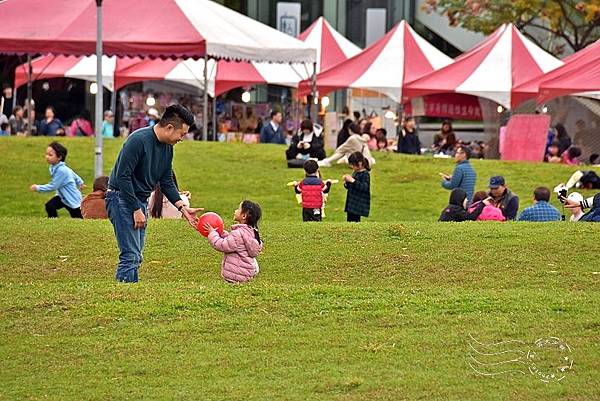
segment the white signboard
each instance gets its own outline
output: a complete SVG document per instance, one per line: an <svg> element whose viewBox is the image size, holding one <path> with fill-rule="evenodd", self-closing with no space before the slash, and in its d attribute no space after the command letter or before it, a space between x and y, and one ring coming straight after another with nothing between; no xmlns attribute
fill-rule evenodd
<svg viewBox="0 0 600 401"><path fill-rule="evenodd" d="M300 33L301 3L285 2L277 2L277 30L278 30L294 37L298 36Z"/></svg>
<svg viewBox="0 0 600 401"><path fill-rule="evenodd" d="M366 11L366 47L370 46L370 45L378 40L385 35L386 31L386 16L386 9L382 8L368 8Z"/></svg>

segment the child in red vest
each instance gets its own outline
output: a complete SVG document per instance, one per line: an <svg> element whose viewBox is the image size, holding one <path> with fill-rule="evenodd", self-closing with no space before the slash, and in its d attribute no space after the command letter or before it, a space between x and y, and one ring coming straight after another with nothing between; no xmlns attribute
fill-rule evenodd
<svg viewBox="0 0 600 401"><path fill-rule="evenodd" d="M307 160L303 165L306 175L306 177L299 183L295 187L296 193L300 194L302 198L302 204L303 210L302 214L304 222L311 221L322 221L322 211L324 200L324 196L323 195L329 192L331 187L331 180L323 181L320 177L318 163L314 160Z"/></svg>

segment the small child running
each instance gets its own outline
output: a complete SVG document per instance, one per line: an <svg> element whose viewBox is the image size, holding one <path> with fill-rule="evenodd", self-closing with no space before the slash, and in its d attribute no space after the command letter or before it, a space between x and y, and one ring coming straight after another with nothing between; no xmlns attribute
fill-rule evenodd
<svg viewBox="0 0 600 401"><path fill-rule="evenodd" d="M79 189L84 188L84 182L74 171L65 164L67 153L67 149L61 144L57 142L51 142L47 148L45 158L50 165L49 169L51 177L50 183L43 185L34 184L30 186L31 191L38 192L47 192L56 191L56 196L49 200L45 205L46 212L49 218L58 218L57 209L66 208L72 218L83 218L80 209L82 197Z"/></svg>
<svg viewBox="0 0 600 401"><path fill-rule="evenodd" d="M239 283L249 281L259 273L259 267L256 258L261 251L263 244L259 236L258 225L262 213L259 204L244 199L234 213L234 219L238 224L232 225L230 234L225 230L221 236L209 223L205 224L205 229L209 232L208 237L209 242L214 249L224 253L221 272L222 277L227 281L233 283Z"/></svg>

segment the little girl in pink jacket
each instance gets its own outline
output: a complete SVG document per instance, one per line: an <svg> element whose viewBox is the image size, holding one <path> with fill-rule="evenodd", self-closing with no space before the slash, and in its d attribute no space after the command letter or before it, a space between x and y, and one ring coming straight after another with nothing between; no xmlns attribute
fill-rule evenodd
<svg viewBox="0 0 600 401"><path fill-rule="evenodd" d="M208 239L213 248L225 254L222 264L221 274L224 279L229 282L237 283L249 281L259 273L259 267L256 258L262 249L262 242L259 235L257 224L261 216L261 210L259 204L246 200L241 203L234 213L234 220L239 223L232 226L230 234L224 230L222 236L212 227L207 223L204 228L209 232Z"/></svg>

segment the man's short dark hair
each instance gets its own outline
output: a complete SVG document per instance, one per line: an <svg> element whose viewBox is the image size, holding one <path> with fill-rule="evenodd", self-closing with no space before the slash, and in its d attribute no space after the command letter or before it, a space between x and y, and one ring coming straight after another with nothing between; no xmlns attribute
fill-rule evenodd
<svg viewBox="0 0 600 401"><path fill-rule="evenodd" d="M471 150L469 147L465 146L459 146L456 150L457 152L460 151L464 152L467 160L471 158Z"/></svg>
<svg viewBox="0 0 600 401"><path fill-rule="evenodd" d="M165 127L169 124L173 125L174 129L180 129L184 123L191 127L194 123L194 115L185 106L178 104L173 104L175 105L168 106L160 119L159 124L161 127Z"/></svg>
<svg viewBox="0 0 600 401"><path fill-rule="evenodd" d="M315 174L318 170L318 163L314 160L308 160L304 163L303 167L306 173L309 174Z"/></svg>
<svg viewBox="0 0 600 401"><path fill-rule="evenodd" d="M48 146L52 148L55 152L56 154L63 162L66 161L67 153L68 153L66 147L65 147L61 144L58 142L53 142L48 145Z"/></svg>
<svg viewBox="0 0 600 401"><path fill-rule="evenodd" d="M548 188L544 187L539 187L534 190L534 199L537 201L544 201L548 202L550 199L550 191Z"/></svg>
<svg viewBox="0 0 600 401"><path fill-rule="evenodd" d="M282 112L278 110L273 110L270 114L271 119L277 115L277 114L281 114Z"/></svg>
<svg viewBox="0 0 600 401"><path fill-rule="evenodd" d="M353 112L353 116L356 120L360 119L361 115L360 112L356 111Z"/></svg>

